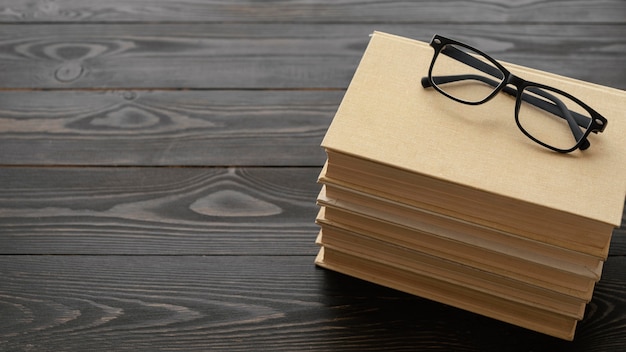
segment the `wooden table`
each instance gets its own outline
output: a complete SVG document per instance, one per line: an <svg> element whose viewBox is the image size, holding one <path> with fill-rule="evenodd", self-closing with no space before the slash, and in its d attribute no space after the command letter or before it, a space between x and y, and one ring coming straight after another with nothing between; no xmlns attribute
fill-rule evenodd
<svg viewBox="0 0 626 352"><path fill-rule="evenodd" d="M472 314L314 267L317 176L325 157L319 145L374 29L427 41L436 32L471 42L497 58L617 88L626 89L626 2L619 0L593 1L403 1L309 1L1 0L0 13L0 351L298 351L302 350L405 351L626 351L626 224L616 231L604 273L572 344Z"/></svg>

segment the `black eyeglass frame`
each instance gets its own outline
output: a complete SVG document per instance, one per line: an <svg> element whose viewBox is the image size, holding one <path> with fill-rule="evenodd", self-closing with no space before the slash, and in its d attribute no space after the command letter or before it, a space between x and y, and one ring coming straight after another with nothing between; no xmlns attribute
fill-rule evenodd
<svg viewBox="0 0 626 352"><path fill-rule="evenodd" d="M464 43L436 34L435 34L429 44L434 48L434 54L429 69L427 77L423 77L421 83L424 88L432 87L445 96L455 101L470 105L478 105L489 101L501 91L516 97L515 112L515 120L518 127L526 136L535 142L549 149L562 153L568 153L577 149L585 150L591 145L587 138L591 132L595 133L602 132L607 124L607 119L579 99L564 91L544 84L528 81L512 74L501 64L490 56L479 50ZM432 75L432 71L437 58L441 54L447 55L494 77L498 77L501 73L503 77L500 83L478 76L472 76L471 79L478 79L490 85L496 85L492 93L483 99L475 102L462 100L449 94L439 87ZM540 141L524 129L519 120L519 111L523 100L547 111L558 109L565 113L568 124L577 140L576 144L568 149L561 149ZM558 93L583 107L591 117L591 121L585 116L566 109L564 104L560 103L558 99L545 91ZM468 49L481 55L494 66L489 65L471 55L460 50L455 50L448 45L454 45ZM542 96L554 102L554 104L524 93L525 89L534 94ZM458 76L452 76L443 79L451 82L470 78ZM443 48L449 48L450 52L442 53ZM586 131L582 132L578 126L585 127ZM496 67L500 72L494 72ZM512 84L515 88L508 87Z"/></svg>

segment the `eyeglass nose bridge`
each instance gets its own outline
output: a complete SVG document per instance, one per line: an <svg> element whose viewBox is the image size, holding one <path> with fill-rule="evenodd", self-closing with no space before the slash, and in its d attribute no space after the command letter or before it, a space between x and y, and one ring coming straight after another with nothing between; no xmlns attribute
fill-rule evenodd
<svg viewBox="0 0 626 352"><path fill-rule="evenodd" d="M515 87L517 92L522 91L525 86L527 85L527 81L513 74L509 73L505 79L503 86L504 87L511 85Z"/></svg>

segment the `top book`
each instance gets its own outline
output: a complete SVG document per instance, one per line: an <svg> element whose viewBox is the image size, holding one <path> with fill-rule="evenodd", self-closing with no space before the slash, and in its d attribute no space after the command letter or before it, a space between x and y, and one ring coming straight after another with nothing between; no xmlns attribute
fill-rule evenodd
<svg viewBox="0 0 626 352"><path fill-rule="evenodd" d="M613 227L619 227L626 193L626 119L623 112L626 107L626 92L507 63L502 64L514 74L528 80L552 86L567 92L587 103L608 119L604 133L588 136L592 146L586 150L563 154L546 149L523 135L516 125L514 116L515 100L506 94L499 94L485 104L474 106L457 103L431 88L426 89L421 86L421 78L427 75L434 50L426 43L379 32L375 32L322 144L331 153L336 152L401 170L400 174L412 173L440 182L445 182L489 196L504 198L538 209L547 209L549 213L562 212Z"/></svg>

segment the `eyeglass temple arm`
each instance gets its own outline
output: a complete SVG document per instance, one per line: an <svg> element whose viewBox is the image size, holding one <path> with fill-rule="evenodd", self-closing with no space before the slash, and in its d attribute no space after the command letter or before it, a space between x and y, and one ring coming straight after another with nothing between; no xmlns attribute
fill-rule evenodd
<svg viewBox="0 0 626 352"><path fill-rule="evenodd" d="M549 102L522 92L522 100L541 109L566 120L576 140L580 139L584 133L578 127L589 126L589 118L580 114L569 110L559 99L548 93L542 90L529 88L529 91L542 96L555 103L554 104ZM498 82L490 79L484 76L467 74L468 75L457 75L432 77L437 85L466 80L478 80L494 87L498 87ZM501 89L506 93L512 96L517 96L518 91L514 88L509 86L505 86ZM432 86L428 77L422 77L422 84L424 88ZM585 139L580 146L581 151L587 149L590 145L589 141Z"/></svg>
<svg viewBox="0 0 626 352"><path fill-rule="evenodd" d="M527 90L550 100L553 104L549 102L529 95L525 93L522 93L522 99L549 112L566 120L573 134L577 141L581 139L585 134L580 130L579 126L581 127L590 126L590 118L584 116L568 109L562 101L546 91L536 87L528 87ZM580 145L580 149L583 150L587 149L590 145L589 141L586 138ZM581 121L587 121L582 124L578 119L584 119ZM564 116L558 115L559 110Z"/></svg>
<svg viewBox="0 0 626 352"><path fill-rule="evenodd" d="M552 101L556 104L551 104L545 101L523 93L521 99L555 115L566 119L571 130L577 140L580 139L583 133L578 127L589 126L589 118L569 110L559 99L541 89L529 90ZM466 64L492 76L496 77L500 75L500 70L464 52L453 47L448 46L441 50L441 53ZM446 79L446 82L440 82L443 84L466 79L477 79L497 88L498 83L485 77L477 75L460 75L458 76L439 76L438 79ZM503 91L513 96L517 96L517 90L508 86L504 86ZM426 76L422 80L422 84L425 88L432 85ZM585 139L580 147L583 150L589 147L589 142ZM564 116L559 115L559 111L563 113ZM446 77L451 78L448 81Z"/></svg>
<svg viewBox="0 0 626 352"><path fill-rule="evenodd" d="M563 112L570 115L578 126L583 127L589 125L590 118L576 112L567 109L563 103L559 99L548 93L539 89L528 88L528 90L538 95L542 96L556 103L552 104L546 101L524 93L522 95L522 99L530 104L538 107L546 111L558 116L560 112ZM436 84L443 84L466 80L477 80L487 84L493 86L494 88L498 86L498 82L490 79L484 76L467 74L468 75L460 75L440 76L432 77ZM502 90L506 93L512 96L517 96L517 91L514 87L506 86ZM429 77L422 77L422 85L426 88L432 86L428 78Z"/></svg>
<svg viewBox="0 0 626 352"><path fill-rule="evenodd" d="M486 63L463 51L451 46L447 46L442 51L442 53L492 76L496 77L501 74L500 70L493 66ZM547 92L539 89L528 89L532 92L551 100L561 107L562 112L567 115L571 114L575 115L578 125L582 127L589 126L589 118L585 116L569 110L560 100ZM527 102L550 112L554 114L559 111L552 108L550 109L544 109L548 106L553 107L555 106L540 99L535 98L526 94L522 94L522 99ZM517 96L517 90L508 86L503 87L503 91L513 96ZM495 81L485 82L495 87L499 84Z"/></svg>

